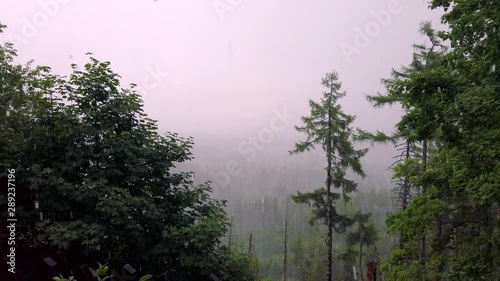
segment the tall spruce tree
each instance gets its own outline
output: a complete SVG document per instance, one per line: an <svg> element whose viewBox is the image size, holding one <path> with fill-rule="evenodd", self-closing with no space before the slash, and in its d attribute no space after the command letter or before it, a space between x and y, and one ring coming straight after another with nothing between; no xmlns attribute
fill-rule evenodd
<svg viewBox="0 0 500 281"><path fill-rule="evenodd" d="M447 182L437 181L438 196L449 204L447 217L441 217L436 223L436 234L440 234L440 244L448 247L437 248L437 253L448 257L447 266L438 267L437 273L445 278L468 280L494 280L500 276L500 237L499 232L500 218L499 214L500 196L500 133L499 129L500 119L500 74L498 67L500 63L500 2L479 0L463 1L435 0L430 4L435 8L440 7L446 9L442 21L450 26L449 31L442 33L442 38L449 41L452 49L444 60L449 74L454 77L453 102L444 104L443 119L452 124L454 133L452 138L446 136L447 130L442 133L443 146L439 148L435 161L440 178L447 176ZM449 256L446 250L449 246L459 255ZM453 239L448 238L452 232ZM451 231L450 222L454 225Z"/></svg>
<svg viewBox="0 0 500 281"><path fill-rule="evenodd" d="M295 126L296 130L307 135L306 140L297 142L294 150L290 151L290 155L305 152L320 146L325 153L327 165L326 170L326 188L320 188L308 193L298 193L292 197L295 202L308 204L314 206L313 215L310 222L320 221L327 225L328 230L327 241L327 280L332 281L333 248L332 244L333 230L343 233L348 225L352 224L352 220L347 217L337 213L333 202L341 197L341 193L344 200L349 200L349 193L357 191L357 183L351 179L346 179L346 173L349 168L356 174L364 177L365 175L359 159L366 154L367 149L355 149L353 143L355 137L353 128L351 126L356 116L345 114L338 103L339 99L346 95L345 91L341 92L341 83L338 79L338 74L334 71L326 74L321 83L327 89L319 103L312 100L309 101L311 112L310 116L302 117L303 126ZM340 193L332 193L332 186L340 191Z"/></svg>
<svg viewBox="0 0 500 281"><path fill-rule="evenodd" d="M448 87L446 79L440 79L441 62L447 49L429 22L423 22L419 32L430 41L430 47L423 44L414 44L414 52L412 62L408 65L399 70L393 70L391 78L382 80L388 93L384 95L368 96L368 100L376 107L398 103L404 108L405 114L396 126L396 132L392 137L384 137L396 141L402 140L404 146L402 158L398 160L394 167L396 182L396 187L400 192L401 205L403 212L407 209L412 197L412 191L419 193L427 193L429 181L410 181L410 178L422 177L427 170L430 147L429 143L437 142L438 123L432 119L437 113L423 114L427 110L439 110L436 105L440 105L435 99L447 100ZM415 271L425 278L426 272L425 265L428 261L428 254L427 231L420 231L420 242L412 241L408 246L418 243L418 249L420 266L416 266ZM405 247L404 241L414 239L407 236L405 227L399 229L401 250ZM419 83L423 80L433 75L437 78L429 83ZM370 138L380 141L385 139L378 133ZM408 250L408 254L414 254L414 250Z"/></svg>
<svg viewBox="0 0 500 281"><path fill-rule="evenodd" d="M389 97L397 97L408 110L397 127L409 129L417 141L432 140L427 142L429 153L422 152L424 158L405 161L395 168L396 175L408 178L412 185L422 187L422 193L417 194L406 210L397 212L387 217L390 231L405 231L405 246L393 252L389 263L391 267L390 280L421 280L428 277L438 280L496 280L499 275L499 237L498 233L499 179L499 131L500 115L499 74L496 68L500 60L499 44L500 38L498 19L500 11L500 3L496 1L433 1L431 6L445 8L444 22L450 24L450 30L432 38L437 40L449 40L453 49L448 52L439 53L431 47L422 49L410 69L414 71L404 73L389 88ZM424 251L420 257L414 253L419 249ZM419 247L420 240L430 242ZM427 240L421 239L423 233Z"/></svg>

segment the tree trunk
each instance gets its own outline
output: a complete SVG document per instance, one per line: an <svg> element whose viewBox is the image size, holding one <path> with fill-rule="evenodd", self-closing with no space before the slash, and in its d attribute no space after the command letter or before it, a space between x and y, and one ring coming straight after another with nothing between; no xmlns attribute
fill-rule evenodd
<svg viewBox="0 0 500 281"><path fill-rule="evenodd" d="M229 230L228 245L229 250L231 250L232 238L232 233L233 221L233 217L231 217L230 227Z"/></svg>
<svg viewBox="0 0 500 281"><path fill-rule="evenodd" d="M364 281L363 271L362 270L362 257L363 251L362 253L363 238L363 234L362 223L360 220L359 225L360 239L359 243L360 245L359 258L359 262L360 276L362 281Z"/></svg>
<svg viewBox="0 0 500 281"><path fill-rule="evenodd" d="M439 216L438 217L436 220L436 239L441 239L443 235L443 225L442 218L443 217ZM440 261L436 267L436 270L438 274L434 279L436 281L440 281L441 279L439 275L442 273L444 268L444 265L442 261ZM444 251L446 250L441 250Z"/></svg>
<svg viewBox="0 0 500 281"><path fill-rule="evenodd" d="M422 235L421 241L420 254L420 263L425 266L426 260L426 238L425 231ZM424 169L424 173L426 172L427 164L427 140L426 138L423 142L422 154L422 158ZM427 193L427 188L425 183L422 187L422 193ZM427 280L425 272L424 275L423 280Z"/></svg>
<svg viewBox="0 0 500 281"><path fill-rule="evenodd" d="M407 206L408 206L409 186L409 178L405 177L402 188L403 188L402 197L402 210L406 210ZM407 139L406 146L406 151L405 160L409 159L410 157L410 143ZM404 246L404 237L403 239L404 233L401 229L399 243L399 247L401 250Z"/></svg>
<svg viewBox="0 0 500 281"><path fill-rule="evenodd" d="M248 254L251 255L252 255L252 233L250 233L249 243Z"/></svg>
<svg viewBox="0 0 500 281"><path fill-rule="evenodd" d="M327 193L327 220L328 228L327 249L328 253L327 254L327 281L332 281L332 274L333 252L332 242L333 234L331 213L331 204L332 206L331 197L331 189L332 179L331 175L332 161L332 149L331 128L332 124L331 111L331 98L329 99L330 105L328 112L328 125L327 148Z"/></svg>

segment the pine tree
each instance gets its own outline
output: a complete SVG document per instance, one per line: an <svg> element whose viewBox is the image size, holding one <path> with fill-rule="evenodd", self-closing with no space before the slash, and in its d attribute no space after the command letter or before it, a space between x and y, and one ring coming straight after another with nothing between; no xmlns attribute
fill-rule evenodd
<svg viewBox="0 0 500 281"><path fill-rule="evenodd" d="M376 107L398 103L404 108L405 114L396 127L396 133L392 136L392 140L403 140L406 147L403 151L405 155L403 159L398 160L394 167L395 175L397 179L397 188L400 192L402 211L406 211L412 197L412 191L417 189L420 194L427 194L429 181L410 181L410 178L422 177L427 171L429 155L429 141L435 142L438 132L437 122L430 117L436 113L421 114L430 108L436 110L437 98L444 100L448 86L446 79L437 78L431 83L419 83L428 76L434 75L439 77L440 63L447 49L429 22L424 22L421 26L420 31L430 42L431 46L419 44L413 44L415 50L411 64L399 70L393 70L391 78L382 80L388 92L387 95L368 96L368 100ZM421 231L418 244L420 268L416 269L425 277L426 272L424 268L429 260L428 255L427 231ZM400 249L405 247L404 241L408 239L405 228L400 228ZM443 96L439 97L439 91L443 92ZM384 138L377 135L379 140ZM441 89L435 89L440 85Z"/></svg>
<svg viewBox="0 0 500 281"><path fill-rule="evenodd" d="M500 18L500 1L461 1L433 0L431 6L444 8L446 13L442 17L443 22L450 26L449 30L441 34L442 38L449 41L453 48L445 58L446 71L453 76L453 101L442 105L445 109L441 117L453 125L454 133L452 139L445 135L446 131L442 135L443 146L439 148L438 159L430 164L439 167L440 176L451 175L448 185L438 182L438 196L451 205L445 217L438 217L436 233L440 233L440 244L448 243L450 247L460 252L459 256L451 257L453 271L448 274L439 274L446 278L455 279L462 278L492 280L500 275L499 236L500 174L499 158L500 152L500 132L497 127L500 122L500 73L497 68L500 63L500 27L498 19ZM454 222L454 242L447 238L447 231L450 220ZM444 249L438 247L439 253L446 253Z"/></svg>
<svg viewBox="0 0 500 281"><path fill-rule="evenodd" d="M294 280L307 280L308 271L307 263L309 262L306 256L302 235L298 235L291 243L291 248L290 246L291 253L291 257L290 261L291 271Z"/></svg>
<svg viewBox="0 0 500 281"><path fill-rule="evenodd" d="M250 255L252 255L253 247L253 237L251 232L250 234L249 242L248 253Z"/></svg>
<svg viewBox="0 0 500 281"><path fill-rule="evenodd" d="M352 142L355 136L351 125L355 118L354 116L345 114L337 101L347 93L340 91L341 84L338 80L338 75L335 71L328 74L322 79L322 83L327 89L319 103L309 100L311 115L302 118L303 125L295 127L297 131L307 134L306 140L296 143L295 148L289 154L295 154L309 151L317 146L321 147L326 155L327 165L326 188L319 188L312 192L304 193L298 192L292 199L298 203L306 203L315 207L311 222L320 220L328 227L327 244L327 280L332 281L333 249L332 245L333 229L342 233L351 222L348 218L337 213L333 202L341 197L339 193L333 193L331 188L340 189L343 199L349 200L348 194L356 191L358 185L354 181L346 178L346 172L349 168L357 175L365 176L359 159L367 153L366 149L356 150Z"/></svg>
<svg viewBox="0 0 500 281"><path fill-rule="evenodd" d="M412 131L411 139L422 144L422 159L410 159L395 167L396 176L408 177L412 185L421 187L421 193L416 195L406 209L390 215L388 221L389 231L405 231L403 249L394 250L389 264L392 268L390 280L409 280L430 277L436 280L494 280L499 275L498 240L499 173L498 169L499 133L498 129L500 101L498 89L500 79L496 66L500 58L498 47L500 37L498 22L500 7L499 1L443 1L437 0L432 2L433 7L444 7L446 12L442 19L450 25L450 30L437 36L435 32L429 33L432 47L418 46L414 60L410 66L397 74L388 86L389 95L383 98L401 102L406 111L397 128ZM449 40L453 49L448 52L442 52L440 39ZM419 249L421 253L420 257L414 254Z"/></svg>

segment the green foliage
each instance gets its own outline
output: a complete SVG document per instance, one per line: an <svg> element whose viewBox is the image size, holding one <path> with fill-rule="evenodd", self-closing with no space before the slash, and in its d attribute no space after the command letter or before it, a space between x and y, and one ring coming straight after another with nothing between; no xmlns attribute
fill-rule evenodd
<svg viewBox="0 0 500 281"><path fill-rule="evenodd" d="M359 256L359 252L355 250L352 246L348 246L347 248L338 255L343 264L342 271L342 275L343 280L354 280L353 266L354 267L356 267Z"/></svg>
<svg viewBox="0 0 500 281"><path fill-rule="evenodd" d="M107 276L106 276L109 270L109 266L98 263L98 268L95 270L91 268L89 268L90 271L93 277L94 277L98 280L96 281L104 281L109 279L111 277Z"/></svg>
<svg viewBox="0 0 500 281"><path fill-rule="evenodd" d="M348 233L346 240L348 247L356 244L360 244L368 246L372 246L377 242L379 238L377 232L373 223L368 223L372 214L369 213L365 214L359 211L354 214L353 218L354 222L357 227L357 229Z"/></svg>
<svg viewBox="0 0 500 281"><path fill-rule="evenodd" d="M140 278L139 281L146 281L152 279L154 276L150 274L146 275L145 275Z"/></svg>
<svg viewBox="0 0 500 281"><path fill-rule="evenodd" d="M0 47L0 111L4 112L0 117L0 178L5 177L7 169L15 168L17 178L17 213L19 217L19 239L25 240L30 248L41 247L49 250L55 258L63 261L85 260L89 263L105 260L111 255L110 266L118 266L129 263L151 272L171 271L190 278L200 278L214 269L213 260L214 255L229 255L229 252L221 251L219 245L229 225L225 212L225 202L210 198L211 188L209 183L193 185L193 173L173 171L177 164L191 160L192 137L181 137L175 133L159 134L157 124L143 112L140 96L135 92L135 84L127 88L120 87L120 76L113 72L109 62L101 62L89 54L89 62L82 68L72 64L73 73L67 78L52 74L49 67L32 67L30 62L23 66L14 64L16 52L10 43ZM40 208L35 210L33 201L38 201Z"/></svg>
<svg viewBox="0 0 500 281"><path fill-rule="evenodd" d="M340 92L341 84L338 80L338 74L335 72L326 74L321 83L328 89L319 103L310 100L311 115L302 117L303 126L296 126L296 130L306 134L306 141L296 142L294 150L290 151L290 155L309 151L319 145L325 152L327 157L332 159L332 167L329 168L332 176L332 183L334 187L341 189L345 199L348 199L347 194L356 191L357 184L353 181L345 178L346 169L350 169L355 173L364 177L364 172L361 167L360 158L366 154L367 149L358 150L354 148L353 142L356 137L354 131L351 127L352 122L355 120L355 116L345 114L337 103L339 99L347 94L344 92Z"/></svg>
<svg viewBox="0 0 500 281"><path fill-rule="evenodd" d="M231 281L231 280L254 281L260 280L259 275L259 263L257 259L252 255L245 251L245 248L242 243L233 244L232 249L226 249L223 251L227 251L227 258L222 261L220 265L218 265L219 269L220 277L224 280Z"/></svg>
<svg viewBox="0 0 500 281"><path fill-rule="evenodd" d="M405 243L404 249L395 249L391 254L390 260L382 268L383 270L389 272L388 280L392 281L401 280L422 280L425 273L427 269L418 261L418 251L413 250L419 245L409 242L411 243Z"/></svg>
<svg viewBox="0 0 500 281"><path fill-rule="evenodd" d="M354 140L405 145L404 154L393 166L394 178L399 181L400 199L404 199L400 210L389 213L386 219L388 234L400 236L399 248L393 250L383 269L388 273L388 280L496 280L500 274L499 236L500 176L500 91L500 48L500 1L472 0L464 1L434 0L429 3L432 8L444 8L443 22L450 27L446 32L436 32L429 22L423 22L420 31L430 44L415 44L411 64L392 71L390 78L382 80L387 93L366 97L376 107L398 104L403 108L404 114L391 134L380 132L371 133L350 128L356 117L344 113L338 102L347 93L341 92L337 72L328 73L321 82L327 89L320 101L309 101L311 111L295 129L306 135L306 139L296 143L292 155L321 147L327 159L325 187L291 196L294 202L308 205L312 210L292 207L293 221L303 221L308 215L311 226L327 225L328 231L327 248L322 241L325 228L311 228L297 223L291 246L291 277L297 280L322 280L330 269L327 262L334 250L343 267L335 265L345 280L352 280L352 265L361 267L365 246L375 254L377 242L387 248L392 246L387 236L377 238L378 225L368 224L370 208L358 203L360 210L352 219L346 215L349 206L335 203L341 198L347 203L358 184L346 176L348 169L363 177L360 159L367 151L354 149ZM53 74L48 66L16 65L17 54L11 43L5 43L0 50L0 178L5 180L7 168L17 170L16 204L18 240L26 242L26 249L45 249L64 262L72 259L93 262L106 259L111 252L110 265L130 263L151 271L173 271L179 280L199 280L208 273L217 272L225 280L259 280L259 262L239 244L229 249L220 245L229 225L225 212L225 202L211 199L209 183L194 186L192 173L175 171L176 164L191 160L192 138L181 137L174 133L160 135L155 121L147 118L134 85L122 88L119 76L111 70L110 63L97 60L91 55L83 68L73 65L73 73L67 78ZM240 209L241 217L248 216L253 220L245 228L258 225L256 252L260 255L260 270L277 280L282 274L282 242L279 224L291 214L281 211L279 203L267 198L264 207L273 209L272 219L260 212L260 202ZM100 280L106 280L107 265L100 265L93 273ZM333 247L332 228L337 231L338 247ZM33 201L40 203L41 209L34 209ZM58 276L52 280L75 280ZM6 26L0 24L0 35ZM378 222L382 217L374 212ZM339 192L331 192L331 185ZM143 281L153 277L142 276ZM353 225L355 229L345 233Z"/></svg>
<svg viewBox="0 0 500 281"><path fill-rule="evenodd" d="M66 278L62 275L61 275L51 278L55 281L78 281L72 276L68 276L70 277Z"/></svg>
<svg viewBox="0 0 500 281"><path fill-rule="evenodd" d="M290 250L291 255L290 264L291 273L290 276L291 280L306 280L304 281L322 280L327 272L326 261L326 256L324 253L327 251L324 243L320 239L313 237L305 239L299 234L295 239L292 240Z"/></svg>
<svg viewBox="0 0 500 281"><path fill-rule="evenodd" d="M359 247L359 251L356 253L358 258L358 266L361 277L361 280L364 280L363 273L364 263L363 262L363 246L370 247L374 245L379 239L377 231L373 223L368 223L371 216L371 213L364 214L360 211L358 211L354 214L353 219L354 225L357 226L356 230L348 232L346 236L346 244L347 250L340 256L343 260L344 264L344 270L343 274L346 276L350 276L349 270L350 272L349 266L353 266L353 261L352 259L355 252L352 248L356 245L360 246Z"/></svg>
<svg viewBox="0 0 500 281"><path fill-rule="evenodd" d="M303 239L301 235L300 235L291 242L290 248L291 256L290 260L291 274L295 279L302 280L306 280L308 273L307 271L306 254L304 246Z"/></svg>
<svg viewBox="0 0 500 281"><path fill-rule="evenodd" d="M246 197L236 200L228 200L228 214L233 217L236 225L233 229L233 243L244 243L246 252L248 248L249 235L253 232L253 248L252 252L259 261L259 274L273 280L282 280L283 270L284 217L287 216L288 220L289 249L288 254L288 280L292 281L307 280L323 280L326 273L326 227L320 223L310 226L307 222L315 208L306 204L292 204L290 198L282 197L264 196L264 213L262 213L262 203L261 198L250 199ZM386 214L393 210L390 192L384 189L377 189L374 181L360 188L365 191L354 194L348 204L336 204L336 210L342 214L350 214L351 219L359 209L364 213L373 213L373 221L378 233L385 233L386 229L385 222ZM351 249L355 254L352 261L349 265L345 265L342 255L346 250L346 233L339 233L333 236L334 251L334 271L337 276L352 276L352 265L358 267L359 255L359 248L355 244ZM380 240L370 247L363 246L363 258L381 264L387 260L391 251L395 245L389 235L380 235ZM348 277L344 280L354 280ZM356 231L355 226L351 230Z"/></svg>
<svg viewBox="0 0 500 281"><path fill-rule="evenodd" d="M395 177L405 177L414 186L421 186L426 192L415 196L407 208L389 215L387 221L390 233L402 233L404 243L400 249L393 251L391 258L384 268L390 272L389 280L418 280L430 278L437 280L494 280L499 274L498 242L498 208L500 204L499 165L498 161L500 133L497 126L500 122L499 73L496 68L500 61L498 23L500 7L498 1L457 1L435 0L430 3L433 8L442 7L447 11L441 19L450 26L449 31L437 33L431 28L429 23L424 23L420 31L429 39L431 46L415 45L414 59L410 65L399 71L394 71L391 79L384 80L388 94L368 98L377 106L399 102L405 110L405 114L397 125L398 132L404 133L410 142L424 141L429 147L428 162L417 159L407 159L394 167ZM449 40L452 49L448 51L441 40ZM422 235L426 235L428 243L424 246L421 242Z"/></svg>
<svg viewBox="0 0 500 281"><path fill-rule="evenodd" d="M309 151L320 145L326 155L327 162L326 188L320 188L305 194L299 193L292 197L295 202L311 204L315 207L310 223L318 220L324 222L328 227L327 246L327 261L328 265L327 280L332 281L333 246L332 242L334 229L338 232L343 232L349 224L349 219L336 213L333 202L341 196L330 191L332 186L341 190L344 202L349 200L349 194L357 190L357 182L346 178L346 173L349 168L356 174L364 177L365 175L359 159L367 153L367 149L355 150L353 143L355 139L360 139L355 134L351 126L356 116L345 114L337 101L347 94L340 91L341 84L338 80L338 75L335 71L327 74L322 80L322 84L326 89L319 104L311 99L309 103L311 112L310 116L305 116L301 118L303 125L295 127L297 131L306 134L306 140L297 142L294 150L290 151L290 155Z"/></svg>
<svg viewBox="0 0 500 281"><path fill-rule="evenodd" d="M327 214L328 210L327 197L327 192L325 188L318 188L311 192L303 193L299 192L298 191L296 195L292 195L292 200L297 203L306 204L311 207L313 207L311 216L308 222L310 225L314 225L319 222L327 226ZM340 233L345 232L347 228L353 223L353 220L346 216L338 213L332 204L333 208L330 208L330 212L331 224L334 230ZM339 199L340 195L332 192L331 197L332 201Z"/></svg>
<svg viewBox="0 0 500 281"><path fill-rule="evenodd" d="M89 268L89 269L93 277L95 277L97 281L105 281L110 279L111 277L112 276L108 275L109 270L109 266L98 263L98 268L94 270L95 269ZM78 281L71 276L69 278L65 278L61 275L58 277L53 277L53 281ZM153 275L149 274L143 276L138 280L141 281L145 281L149 280L153 278Z"/></svg>

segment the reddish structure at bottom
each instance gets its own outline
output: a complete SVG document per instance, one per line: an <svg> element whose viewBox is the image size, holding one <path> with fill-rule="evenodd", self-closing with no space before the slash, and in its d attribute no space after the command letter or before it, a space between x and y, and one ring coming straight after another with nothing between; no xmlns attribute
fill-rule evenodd
<svg viewBox="0 0 500 281"><path fill-rule="evenodd" d="M367 281L376 281L377 277L377 263L373 261L372 261L367 264Z"/></svg>

